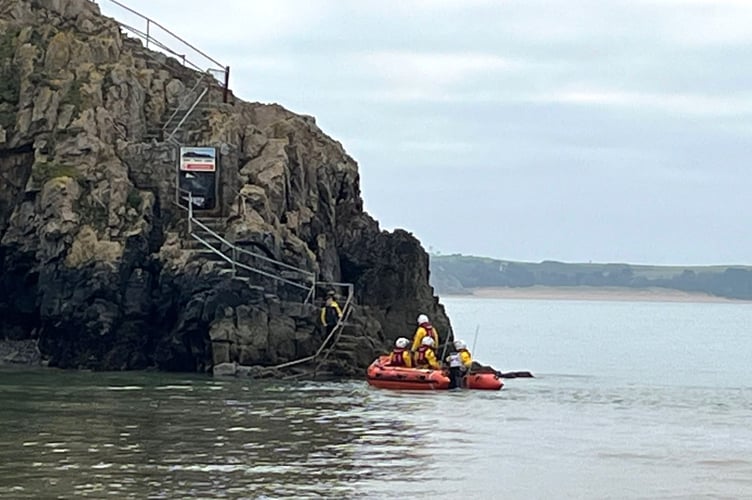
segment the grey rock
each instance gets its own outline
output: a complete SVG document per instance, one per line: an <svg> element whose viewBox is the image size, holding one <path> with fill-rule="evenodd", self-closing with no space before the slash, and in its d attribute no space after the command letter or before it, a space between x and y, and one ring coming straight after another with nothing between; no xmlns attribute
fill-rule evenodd
<svg viewBox="0 0 752 500"><path fill-rule="evenodd" d="M196 251L175 186L179 147L163 141L172 109L186 98L200 76L171 57L149 51L140 42L123 36L116 22L100 15L96 3L86 0L0 0L2 96L18 96L0 105L0 339L34 340L43 362L58 367L125 370L155 367L165 370L215 372L237 363L243 375L279 376L273 365L313 354L324 340L317 321L321 296L333 287L344 304L348 289L327 282L353 282L356 308L340 347L331 354L338 374L356 375L397 336L412 335L416 315L426 312L444 336L451 326L428 282L428 258L417 239L405 231L385 232L364 212L357 164L338 142L323 133L312 117L297 115L278 105L222 100L222 90L214 86L175 137L184 144L218 147L220 171L216 209L196 213L226 240L213 243L227 252L228 241L246 250L236 257L246 267L233 269L214 253ZM287 268L268 262L268 257L286 263ZM310 295L317 298L315 305L302 303Z"/></svg>

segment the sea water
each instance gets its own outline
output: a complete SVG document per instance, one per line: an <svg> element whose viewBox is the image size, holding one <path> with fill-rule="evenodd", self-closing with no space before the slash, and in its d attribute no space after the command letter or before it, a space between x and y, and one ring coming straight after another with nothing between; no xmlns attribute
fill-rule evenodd
<svg viewBox="0 0 752 500"><path fill-rule="evenodd" d="M452 298L444 300L458 337L464 338L478 359L503 370L531 370L536 379L508 379L503 391L397 392L371 388L362 380L320 383L284 383L156 373L96 373L49 370L0 370L0 498L426 498L439 496L512 499L551 498L752 498L752 304L566 301Z"/></svg>

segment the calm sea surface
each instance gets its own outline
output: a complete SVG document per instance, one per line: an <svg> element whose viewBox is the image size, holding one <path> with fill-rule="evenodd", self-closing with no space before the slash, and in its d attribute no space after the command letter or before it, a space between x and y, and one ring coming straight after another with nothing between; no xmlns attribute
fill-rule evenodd
<svg viewBox="0 0 752 500"><path fill-rule="evenodd" d="M557 301L449 298L444 300L457 332L472 346L477 324L476 357L503 370L533 370L537 379L511 379L501 392L398 393L370 388L361 380L338 383L277 383L144 373L94 373L0 370L0 498L423 498L427 497L525 499L752 498L752 308L751 304Z"/></svg>

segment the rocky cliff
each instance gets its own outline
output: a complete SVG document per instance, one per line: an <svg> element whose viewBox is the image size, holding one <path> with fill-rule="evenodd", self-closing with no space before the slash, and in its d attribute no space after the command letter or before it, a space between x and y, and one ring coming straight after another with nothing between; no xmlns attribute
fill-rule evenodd
<svg viewBox="0 0 752 500"><path fill-rule="evenodd" d="M242 279L187 242L186 211L176 203L177 143L217 147L219 158L218 205L204 217L229 241L313 274L318 281L353 283L356 303L349 327L349 349L336 354L347 361L342 373L356 373L395 337L412 334L416 314L426 312L442 332L450 331L449 321L428 283L428 257L417 240L405 231L386 232L363 210L357 165L339 143L322 133L312 117L297 115L279 106L223 99L216 83L208 84L208 96L183 125L177 140L165 142L159 133L187 94L201 82L202 75L161 54L146 50L139 41L123 35L117 22L100 15L97 5L87 0L0 0L0 338L16 341L35 339L43 358L53 366L110 369L208 370L222 362L269 366L311 354L323 339L316 326L317 310L283 282L252 273Z"/></svg>

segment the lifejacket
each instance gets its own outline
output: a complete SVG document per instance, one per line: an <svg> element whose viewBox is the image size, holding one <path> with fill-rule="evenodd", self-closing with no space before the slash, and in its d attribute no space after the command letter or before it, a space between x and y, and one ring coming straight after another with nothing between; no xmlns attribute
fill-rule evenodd
<svg viewBox="0 0 752 500"><path fill-rule="evenodd" d="M406 366L404 358L404 354L407 350L403 348L395 348L390 355L389 362L390 366Z"/></svg>
<svg viewBox="0 0 752 500"><path fill-rule="evenodd" d="M430 366L430 362L427 358L427 354L428 350L432 350L431 346L421 345L421 347L417 350L415 359L415 363L416 367Z"/></svg>
<svg viewBox="0 0 752 500"><path fill-rule="evenodd" d="M321 321L324 326L333 326L337 324L342 315L341 309L338 303L333 300L330 305L326 305L322 308L321 317Z"/></svg>
<svg viewBox="0 0 752 500"><path fill-rule="evenodd" d="M425 329L425 333L424 337L429 336L434 339L434 343L437 347L439 342L438 339L438 335L430 323L422 323L424 324L419 325Z"/></svg>
<svg viewBox="0 0 752 500"><path fill-rule="evenodd" d="M453 352L449 354L448 359L448 363L450 368L458 368L462 366L462 362L460 354L457 352Z"/></svg>

